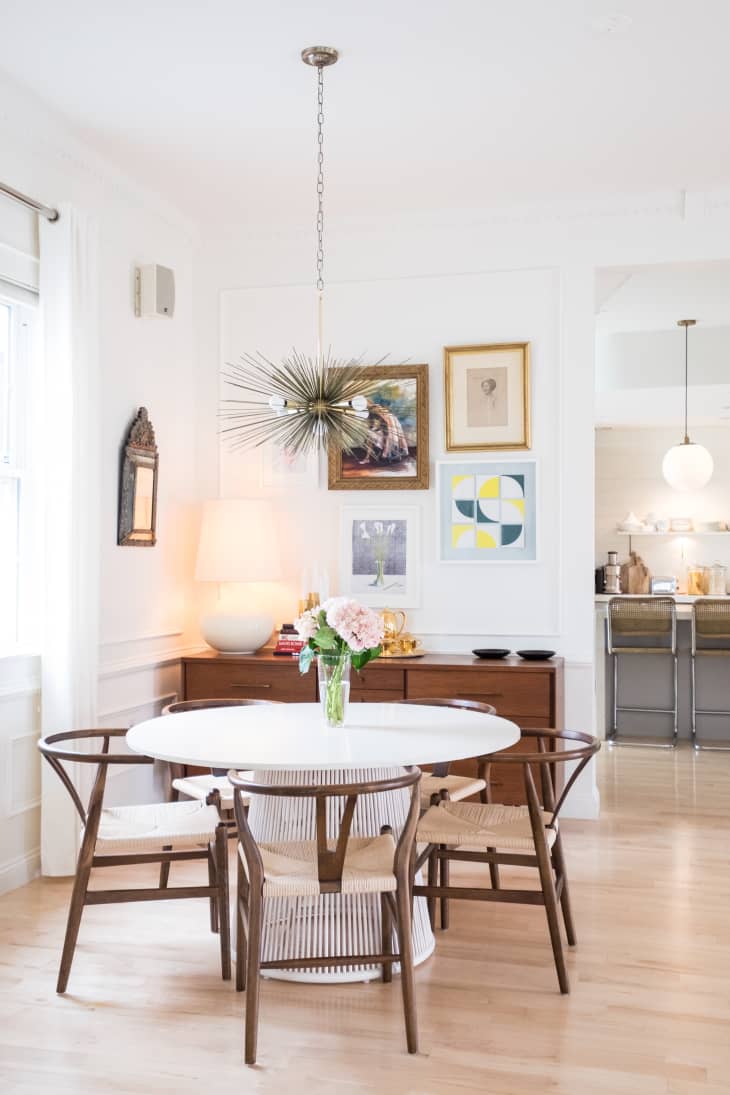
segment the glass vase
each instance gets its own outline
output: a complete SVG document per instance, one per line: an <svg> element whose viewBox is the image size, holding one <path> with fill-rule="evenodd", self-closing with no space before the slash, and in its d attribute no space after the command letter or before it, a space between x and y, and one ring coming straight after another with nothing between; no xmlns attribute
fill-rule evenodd
<svg viewBox="0 0 730 1095"><path fill-rule="evenodd" d="M331 727L339 727L344 725L349 701L350 684L351 657L349 652L340 654L319 654L317 659L320 702L327 725Z"/></svg>

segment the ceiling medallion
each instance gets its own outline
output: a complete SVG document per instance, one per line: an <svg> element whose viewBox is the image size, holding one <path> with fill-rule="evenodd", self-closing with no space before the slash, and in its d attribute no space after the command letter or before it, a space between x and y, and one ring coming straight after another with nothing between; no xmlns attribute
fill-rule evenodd
<svg viewBox="0 0 730 1095"><path fill-rule="evenodd" d="M317 347L314 356L294 350L279 362L273 362L260 353L243 354L239 362L226 364L225 383L242 393L237 397L224 400L221 416L225 424L221 431L228 439L231 449L246 448L270 442L293 454L332 448L348 451L364 445L368 432L368 401L365 394L372 389L372 376L360 358L337 359L323 349L324 265L324 158L323 154L324 98L323 70L338 61L338 51L332 47L316 46L302 50L302 61L317 69L317 195L316 240Z"/></svg>

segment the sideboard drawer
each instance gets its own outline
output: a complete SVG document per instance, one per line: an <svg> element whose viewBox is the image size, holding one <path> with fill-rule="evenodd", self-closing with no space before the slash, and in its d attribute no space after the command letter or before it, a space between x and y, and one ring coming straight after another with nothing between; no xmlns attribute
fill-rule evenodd
<svg viewBox="0 0 730 1095"><path fill-rule="evenodd" d="M247 664L213 661L187 662L185 669L185 695L187 699L236 698L266 699L289 702L314 702L316 698L316 672L313 668L307 675L300 675L296 659L284 664Z"/></svg>
<svg viewBox="0 0 730 1095"><path fill-rule="evenodd" d="M402 692L394 689L382 689L372 688L365 690L361 689L351 688L350 697L350 702L379 703L389 703L401 701L404 698Z"/></svg>
<svg viewBox="0 0 730 1095"><path fill-rule="evenodd" d="M351 690L365 691L382 690L399 693L402 699L405 693L405 677L403 669L393 667L381 668L372 666L359 670L351 669Z"/></svg>
<svg viewBox="0 0 730 1095"><path fill-rule="evenodd" d="M407 698L419 698L438 697L472 699L493 705L499 714L508 718L518 718L528 716L549 720L551 715L551 688L549 674L541 672L498 670L473 670L429 669L407 673Z"/></svg>

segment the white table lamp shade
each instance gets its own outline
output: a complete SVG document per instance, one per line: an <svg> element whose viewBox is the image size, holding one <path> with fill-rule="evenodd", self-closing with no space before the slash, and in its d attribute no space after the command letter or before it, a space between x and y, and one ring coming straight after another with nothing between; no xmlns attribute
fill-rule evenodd
<svg viewBox="0 0 730 1095"><path fill-rule="evenodd" d="M226 499L205 502L204 506L195 574L195 578L200 581L229 582L253 582L276 581L282 577L276 532L271 504L265 499Z"/></svg>
<svg viewBox="0 0 730 1095"><path fill-rule="evenodd" d="M277 536L271 504L264 499L226 499L206 502L204 506L195 574L196 580L221 583L246 583L273 582L282 578ZM222 611L203 616L200 622L203 636L212 647L224 654L252 653L266 643L272 633L274 621L269 613L247 611L241 612Z"/></svg>

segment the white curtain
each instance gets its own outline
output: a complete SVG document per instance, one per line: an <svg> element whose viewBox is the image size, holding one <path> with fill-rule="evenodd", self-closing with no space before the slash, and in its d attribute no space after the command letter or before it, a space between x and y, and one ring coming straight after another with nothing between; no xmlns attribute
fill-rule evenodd
<svg viewBox="0 0 730 1095"><path fill-rule="evenodd" d="M100 434L97 243L96 223L74 207L62 204L58 222L40 221L40 302L42 311L45 367L44 420L45 573L44 636L42 655L42 736L60 731L95 726L97 710L99 611L99 486ZM64 787L46 762L42 764L41 858L43 875L68 875L74 873L78 844L79 819ZM77 784L80 772L71 773Z"/></svg>

